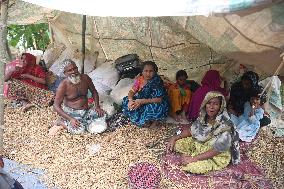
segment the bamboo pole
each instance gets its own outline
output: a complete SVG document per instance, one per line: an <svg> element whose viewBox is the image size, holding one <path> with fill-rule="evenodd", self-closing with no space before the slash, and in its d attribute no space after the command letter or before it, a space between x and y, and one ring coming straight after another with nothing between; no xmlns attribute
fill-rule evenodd
<svg viewBox="0 0 284 189"><path fill-rule="evenodd" d="M0 30L1 36L0 38L2 45L0 45L0 78L1 76L0 81L0 155L3 155L4 151L3 143L4 133L4 86L4 72L5 64L9 59L9 58L6 46L7 42L7 27L8 9L9 1L7 0L5 1L1 1L1 11Z"/></svg>
<svg viewBox="0 0 284 189"><path fill-rule="evenodd" d="M85 52L85 40L86 24L86 15L83 15L82 24L82 51L81 49L82 57L82 64L81 73L84 73L84 68Z"/></svg>
<svg viewBox="0 0 284 189"><path fill-rule="evenodd" d="M274 73L273 76L274 76L278 75L284 64L284 54L283 52L280 56L282 59L278 67ZM262 96L267 89L271 84L273 80L273 78L272 76L270 80L264 88L260 96Z"/></svg>

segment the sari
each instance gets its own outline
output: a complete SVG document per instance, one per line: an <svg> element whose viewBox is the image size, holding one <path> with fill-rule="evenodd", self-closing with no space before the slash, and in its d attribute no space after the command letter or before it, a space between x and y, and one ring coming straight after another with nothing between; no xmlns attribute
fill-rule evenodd
<svg viewBox="0 0 284 189"><path fill-rule="evenodd" d="M11 74L11 79L7 82L5 82L4 90L5 96L6 96L11 99L22 100L27 100L32 103L42 107L50 106L53 100L54 96L52 92L47 90L47 85L39 83L31 79L27 78L22 78L21 75L24 74L28 74L41 78L46 79L46 74L44 70L38 65L36 65L36 57L31 54L27 53L23 53L25 56L27 63L26 67L21 68L17 71L13 72L12 76ZM14 64L10 66L15 66L19 64L21 64L17 61L10 64Z"/></svg>
<svg viewBox="0 0 284 189"><path fill-rule="evenodd" d="M16 79L33 86L44 89L47 89L47 86L44 84L39 83L31 79L27 78L21 78L21 75L24 74L28 74L32 75L36 77L45 79L46 77L46 73L42 68L42 67L36 64L36 57L33 55L29 53L24 53L21 55L25 55L26 61L27 61L27 65L19 70L20 71L14 72L10 77Z"/></svg>
<svg viewBox="0 0 284 189"><path fill-rule="evenodd" d="M224 96L220 93L215 91L207 93L202 103L200 116L198 118L191 126L191 137L183 138L177 141L175 145L175 151L187 155L196 156L206 152L212 149L221 153L211 158L204 160L194 162L186 165L182 167L182 170L192 173L203 174L213 171L221 170L229 165L232 159L233 164L238 164L240 160L239 143L238 144L239 138L233 123L230 119L225 109L226 104ZM217 97L222 97L222 103L214 124L207 123L206 118L206 110L205 106L211 99Z"/></svg>
<svg viewBox="0 0 284 189"><path fill-rule="evenodd" d="M188 120L196 120L199 114L200 107L206 94L211 91L217 91L221 93L225 96L227 96L228 95L225 89L220 86L222 82L221 79L219 72L215 70L208 70L202 80L201 84L202 86L197 89L194 93L191 99L191 101L187 111L187 116Z"/></svg>
<svg viewBox="0 0 284 189"><path fill-rule="evenodd" d="M122 106L123 114L128 117L130 118L131 122L141 127L147 122L150 121L154 121L161 120L167 117L169 106L168 98L166 90L164 87L162 79L156 73L151 80L149 80L145 86L141 86L142 80L143 80L143 76L139 76L134 83L133 88L134 91L138 90L134 96L133 99L141 99L162 98L161 102L157 103L150 103L141 105L140 107L134 110L129 110L128 108L128 104L129 100L127 96L123 98Z"/></svg>

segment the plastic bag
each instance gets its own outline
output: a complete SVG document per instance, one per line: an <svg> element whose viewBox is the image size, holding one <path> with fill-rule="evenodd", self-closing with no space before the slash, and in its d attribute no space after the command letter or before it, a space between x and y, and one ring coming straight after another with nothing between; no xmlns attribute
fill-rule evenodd
<svg viewBox="0 0 284 189"><path fill-rule="evenodd" d="M91 123L87 128L88 132L92 133L93 134L98 134L104 132L107 128L106 118L106 114L102 117L98 118Z"/></svg>

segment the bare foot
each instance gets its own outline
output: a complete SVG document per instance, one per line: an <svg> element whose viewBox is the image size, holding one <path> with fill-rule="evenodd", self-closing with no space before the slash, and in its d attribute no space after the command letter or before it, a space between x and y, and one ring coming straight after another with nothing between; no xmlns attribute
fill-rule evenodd
<svg viewBox="0 0 284 189"><path fill-rule="evenodd" d="M179 115L175 113L171 115L173 119L177 122L181 122L181 115Z"/></svg>
<svg viewBox="0 0 284 189"><path fill-rule="evenodd" d="M183 113L182 111L181 115L181 119L185 121L187 121L187 118L184 111Z"/></svg>
<svg viewBox="0 0 284 189"><path fill-rule="evenodd" d="M157 121L153 121L150 125L150 127L148 128L153 129L157 129Z"/></svg>
<svg viewBox="0 0 284 189"><path fill-rule="evenodd" d="M49 131L48 136L52 137L58 134L63 130L64 130L64 127L60 125L60 126L55 125L49 129Z"/></svg>

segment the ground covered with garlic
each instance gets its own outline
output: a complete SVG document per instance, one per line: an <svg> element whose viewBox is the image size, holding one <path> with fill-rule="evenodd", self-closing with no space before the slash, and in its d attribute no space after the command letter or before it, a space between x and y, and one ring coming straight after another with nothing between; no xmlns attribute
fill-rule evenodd
<svg viewBox="0 0 284 189"><path fill-rule="evenodd" d="M124 189L128 188L127 177L127 173L130 166L138 162L148 162L160 167L160 157L165 149L165 142L174 132L174 126L170 124L163 124L159 130L151 130L144 128L140 129L133 126L127 126L119 129L114 132L97 135L83 134L85 135L71 135L65 132L53 138L47 136L48 130L57 116L53 111L51 107L41 109L33 108L26 113L22 112L20 108L11 108L7 105L5 108L5 133L4 138L5 152L4 156L8 158L35 168L40 168L45 170L45 176L41 179L51 188L55 187L62 189L102 188L111 189L115 188L120 189ZM252 159L264 168L266 173L267 177L271 179L276 189L284 187L284 142L280 140L276 140L269 134L269 130L262 130L258 142L254 144L252 148L248 153ZM169 180L163 177L160 186L161 189L169 189L182 188L173 183Z"/></svg>

